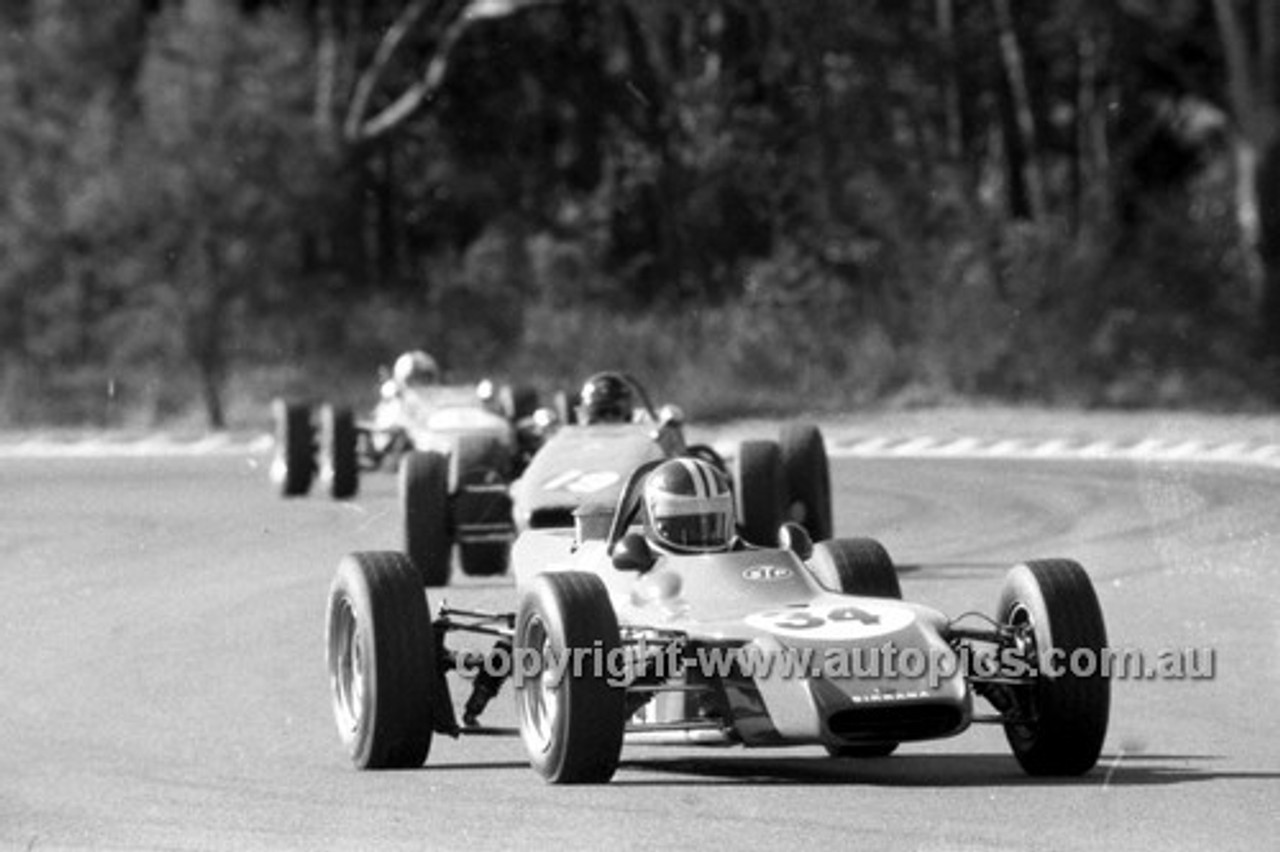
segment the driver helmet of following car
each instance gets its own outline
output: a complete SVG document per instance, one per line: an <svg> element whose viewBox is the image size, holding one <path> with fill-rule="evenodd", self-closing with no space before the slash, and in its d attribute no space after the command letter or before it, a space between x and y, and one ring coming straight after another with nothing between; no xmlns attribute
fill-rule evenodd
<svg viewBox="0 0 1280 852"><path fill-rule="evenodd" d="M585 424L602 423L626 423L632 420L634 407L633 392L630 385L624 377L617 373L609 372L601 372L589 377L582 388L578 416L579 421Z"/></svg>
<svg viewBox="0 0 1280 852"><path fill-rule="evenodd" d="M402 353L396 360L393 367L393 377L400 386L405 387L423 386L438 384L440 380L440 370L435 360L421 349Z"/></svg>
<svg viewBox="0 0 1280 852"><path fill-rule="evenodd" d="M735 528L735 518L733 496L726 476L712 464L697 458L676 458L662 463L648 475L644 487L646 534L650 541L661 549L677 552L710 552L726 550L730 546Z"/></svg>

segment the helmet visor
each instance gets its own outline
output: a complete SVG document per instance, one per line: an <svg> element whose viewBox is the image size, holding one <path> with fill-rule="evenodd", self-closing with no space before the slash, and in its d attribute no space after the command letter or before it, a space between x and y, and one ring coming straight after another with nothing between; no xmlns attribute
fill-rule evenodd
<svg viewBox="0 0 1280 852"><path fill-rule="evenodd" d="M683 514L655 518L653 523L655 532L661 540L673 545L686 548L722 548L729 539L728 516L722 512L717 513Z"/></svg>

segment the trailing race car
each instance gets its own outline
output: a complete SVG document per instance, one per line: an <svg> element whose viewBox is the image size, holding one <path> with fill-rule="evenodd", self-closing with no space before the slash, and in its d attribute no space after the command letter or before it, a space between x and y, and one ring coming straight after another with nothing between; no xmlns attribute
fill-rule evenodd
<svg viewBox="0 0 1280 852"><path fill-rule="evenodd" d="M832 526L828 462L820 430L809 424L784 425L779 441L749 440L740 442L727 461L709 446L686 443L683 412L671 405L656 409L641 384L625 374L606 372L593 375L585 383L571 423L546 408L533 417L537 448L520 477L508 487L506 478L493 472L500 457L488 458L479 446L470 456L488 462L459 467L441 450L423 448L407 453L401 468L401 497L406 553L419 569L428 588L448 584L453 546L457 543L462 571L469 575L495 575L507 571L510 544L522 529L573 528L575 512L586 503L613 503L631 471L646 462L688 455L702 458L728 474L737 491L738 512L748 541L770 543L783 519L799 520L815 539L829 538Z"/></svg>
<svg viewBox="0 0 1280 852"><path fill-rule="evenodd" d="M528 418L537 406L536 393L482 381L476 386L442 385L436 362L423 352L408 352L398 357L391 375L383 377L379 400L368 420L357 420L349 407L325 405L318 410L318 423L309 405L277 400L273 405L276 447L270 475L284 496L305 496L317 477L334 499L348 499L357 493L360 473L391 465L412 449L431 450L445 456L470 479L477 468L506 482L519 473L531 450Z"/></svg>
<svg viewBox="0 0 1280 852"><path fill-rule="evenodd" d="M485 613L443 608L431 615L412 563L400 553L355 553L342 561L329 596L327 657L335 719L350 757L359 769L421 766L436 734L495 733L477 720L506 677L514 679L519 729L534 769L551 783L604 782L613 776L624 742L769 746L815 744L837 757L885 757L903 742L955 736L974 723L1001 723L1016 760L1030 775L1079 775L1096 765L1108 725L1110 684L1102 670L1063 665L1102 652L1107 642L1102 614L1088 574L1073 560L1028 561L1009 570L993 617L949 617L925 605L903 602L894 564L882 546L870 538L813 542L801 526L787 522L775 547L756 547L731 534L733 507L728 484L714 466L697 459L674 459L637 468L613 507L584 506L573 529L535 529L522 533L513 551L519 604L510 612ZM488 657L454 651L447 643L454 631L499 637ZM445 674L454 669L473 678L459 725ZM977 712L979 698L994 712Z"/></svg>

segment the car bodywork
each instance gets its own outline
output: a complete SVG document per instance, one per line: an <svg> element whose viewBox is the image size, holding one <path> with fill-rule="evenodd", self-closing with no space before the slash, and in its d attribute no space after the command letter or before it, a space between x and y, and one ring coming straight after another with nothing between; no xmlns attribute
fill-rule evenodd
<svg viewBox="0 0 1280 852"><path fill-rule="evenodd" d="M493 474L507 483L521 471L537 441L530 418L537 396L484 380L477 385L403 385L391 379L383 380L379 401L367 418L357 418L349 407L326 404L314 411L305 403L274 402L275 450L270 476L284 496L304 496L317 478L332 497L343 500L356 495L361 472L396 466L406 453L416 450L437 452L450 457L452 467L465 473L460 479L469 479L471 470L483 467L486 478Z"/></svg>
<svg viewBox="0 0 1280 852"><path fill-rule="evenodd" d="M1043 664L1049 651L1101 653L1107 639L1095 593L1084 569L1069 560L1032 561L1009 570L994 618L968 613L955 619L925 605L903 601L894 566L881 546L870 539L813 540L794 522L782 525L777 547L758 547L739 541L722 553L684 554L657 552L646 543L640 493L651 462L634 471L613 505L592 502L577 510L574 528L531 529L519 535L512 552L519 605L510 612L474 612L442 606L433 615L414 592L414 568L401 554L353 554L344 561L331 592L329 662L336 718L354 761L361 768L420 765L428 756L432 734L494 733L478 720L507 677L514 679L520 730L535 769L550 783L606 782L615 771L624 742L764 746L820 744L836 757L886 757L899 743L953 736L978 722L1001 724L1019 763L1032 775L1077 775L1095 766L1106 732L1110 692L1105 673L1050 672ZM485 659L449 648L449 635L458 632L496 637L492 653ZM380 597L402 608L382 614L379 630L357 630L359 601ZM471 690L459 725L445 672L470 671ZM368 697L369 683L351 661L375 657L395 670L379 674L378 699ZM400 645L388 647L373 636L395 636ZM357 653L351 649L378 641L384 645ZM982 656L999 666L972 666ZM995 712L976 710L980 698ZM583 662L558 666L575 654Z"/></svg>

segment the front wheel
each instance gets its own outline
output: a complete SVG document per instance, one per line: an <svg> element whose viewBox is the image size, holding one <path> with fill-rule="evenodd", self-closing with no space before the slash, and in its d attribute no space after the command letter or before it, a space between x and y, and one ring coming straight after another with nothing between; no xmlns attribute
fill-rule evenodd
<svg viewBox="0 0 1280 852"><path fill-rule="evenodd" d="M1005 724L1006 737L1019 764L1030 775L1080 775L1094 767L1100 754L1108 724L1111 685L1101 668L1107 638L1101 609L1090 578L1078 563L1068 560L1032 561L1015 567L1007 575L997 609L997 622L1017 630L1026 646L1028 662L1035 664L1035 679L1031 685L1011 687L1012 705L1005 715L1013 714Z"/></svg>
<svg viewBox="0 0 1280 852"><path fill-rule="evenodd" d="M320 436L321 481L327 485L330 495L334 499L348 499L356 495L359 483L358 445L359 435L351 408L327 405L321 409Z"/></svg>
<svg viewBox="0 0 1280 852"><path fill-rule="evenodd" d="M289 403L277 398L272 404L275 448L270 470L271 479L284 497L305 496L310 489L315 473L315 438L311 421L311 413L309 405L298 403Z"/></svg>
<svg viewBox="0 0 1280 852"><path fill-rule="evenodd" d="M403 554L391 552L362 552L344 557L330 589L326 622L327 648L326 656L333 711L342 742L355 766L361 769L406 768L421 766L428 756L433 737L433 707L448 699L445 684L437 669L434 636L427 604L415 568Z"/></svg>
<svg viewBox="0 0 1280 852"><path fill-rule="evenodd" d="M598 576L583 572L556 572L536 576L521 601L516 624L515 641L516 660L535 659L540 663L540 671L523 677L517 685L517 706L520 730L534 769L549 783L605 783L613 776L619 762L625 724L625 690L609 680L621 674L607 670L619 656L620 630L606 588ZM572 664L572 656L581 656L582 665Z"/></svg>
<svg viewBox="0 0 1280 852"><path fill-rule="evenodd" d="M889 554L879 542L869 538L850 538L816 543L808 563L810 570L819 583L829 590L843 594L902 600L902 593L896 568Z"/></svg>

